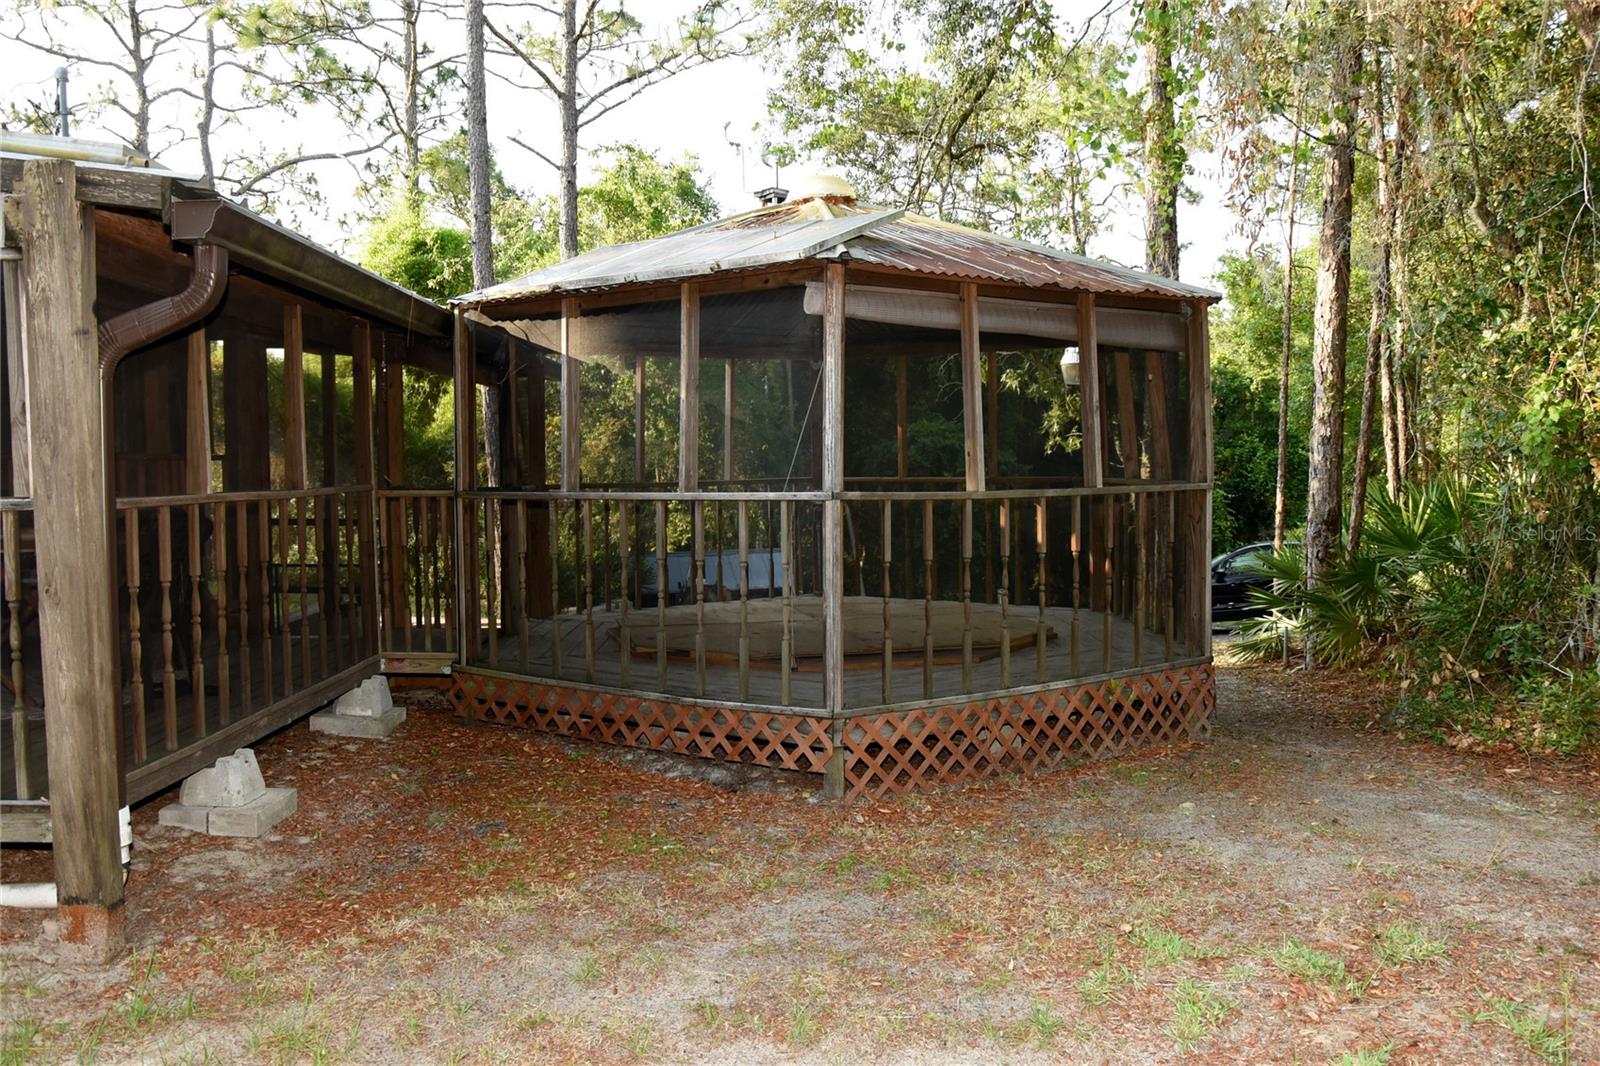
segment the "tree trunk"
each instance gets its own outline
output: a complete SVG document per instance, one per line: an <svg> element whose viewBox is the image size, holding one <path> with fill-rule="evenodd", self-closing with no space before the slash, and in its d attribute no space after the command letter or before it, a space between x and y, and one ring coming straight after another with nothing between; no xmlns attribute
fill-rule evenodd
<svg viewBox="0 0 1600 1066"><path fill-rule="evenodd" d="M473 281L475 287L484 288L494 283L494 261L491 213L490 164L486 108L484 17L482 0L466 0L468 50L467 61L467 124ZM482 429L486 460L486 485L491 487L499 485L499 459L498 394L492 388L481 391Z"/></svg>
<svg viewBox="0 0 1600 1066"><path fill-rule="evenodd" d="M418 25L420 13L420 0L401 0L403 30L404 99L402 139L403 143L404 188L409 204L420 204L420 158L419 103L418 99L420 78L419 64ZM481 51L480 47L480 73L481 77Z"/></svg>
<svg viewBox="0 0 1600 1066"><path fill-rule="evenodd" d="M1412 393L1408 385L1406 324L1409 319L1409 269L1407 249L1411 236L1411 221L1407 203L1407 173L1416 144L1414 121L1414 92L1412 80L1403 65L1395 65L1395 137L1390 160L1395 174L1391 181L1391 211L1390 318L1389 337L1385 353L1392 385L1395 450L1395 495L1406 480L1413 450Z"/></svg>
<svg viewBox="0 0 1600 1066"><path fill-rule="evenodd" d="M204 181L208 184L214 183L215 169L211 140L213 129L215 109L215 80L217 65L217 53L214 24L208 20L205 29L205 62L202 86L202 104L198 127L198 137Z"/></svg>
<svg viewBox="0 0 1600 1066"><path fill-rule="evenodd" d="M559 236L562 259L575 257L579 250L578 184L577 177L579 119L577 74L578 62L578 32L575 0L563 0L562 15L563 22L561 42L562 50L560 77L561 89L559 100L561 128L561 141L558 171L559 183Z"/></svg>
<svg viewBox="0 0 1600 1066"><path fill-rule="evenodd" d="M1375 153L1378 160L1377 181L1378 258L1374 276L1363 385L1362 403L1351 494L1351 505L1347 536L1348 551L1353 555L1359 547L1364 516L1370 464L1374 410L1389 332L1388 327L1392 228L1393 174L1390 164L1390 147L1386 138L1383 87L1383 64L1381 56L1373 56L1373 106L1372 121Z"/></svg>
<svg viewBox="0 0 1600 1066"><path fill-rule="evenodd" d="M1332 50L1330 98L1332 117L1326 139L1313 354L1313 391L1305 548L1308 581L1315 586L1330 567L1340 544L1343 488L1344 402L1348 326L1355 127L1358 119L1360 50L1347 14L1338 18Z"/></svg>
<svg viewBox="0 0 1600 1066"><path fill-rule="evenodd" d="M1286 206L1286 231L1281 324L1278 427L1273 549L1280 552L1284 547L1287 517L1288 437L1288 412L1290 400L1290 380L1293 343L1294 237L1298 189L1299 108L1297 104L1295 133L1292 140L1289 182Z"/></svg>
<svg viewBox="0 0 1600 1066"><path fill-rule="evenodd" d="M1146 200L1147 268L1151 273L1172 278L1178 277L1179 259L1177 204L1183 175L1184 151L1176 136L1174 106L1171 94L1173 43L1172 13L1168 0L1149 0L1146 9L1146 60L1148 104L1144 119L1144 151L1147 174L1145 196Z"/></svg>

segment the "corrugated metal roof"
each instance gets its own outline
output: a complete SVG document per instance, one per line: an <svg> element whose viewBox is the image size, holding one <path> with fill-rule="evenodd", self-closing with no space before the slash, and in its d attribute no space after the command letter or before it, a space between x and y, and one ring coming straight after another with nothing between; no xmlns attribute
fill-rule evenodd
<svg viewBox="0 0 1600 1066"><path fill-rule="evenodd" d="M1158 276L898 210L875 209L830 199L813 198L758 209L658 238L599 249L508 282L459 297L452 303L483 306L566 292L592 291L642 283L695 278L727 271L773 266L846 253L851 261L911 272L1040 288L1055 288L1115 295L1218 299L1216 292Z"/></svg>

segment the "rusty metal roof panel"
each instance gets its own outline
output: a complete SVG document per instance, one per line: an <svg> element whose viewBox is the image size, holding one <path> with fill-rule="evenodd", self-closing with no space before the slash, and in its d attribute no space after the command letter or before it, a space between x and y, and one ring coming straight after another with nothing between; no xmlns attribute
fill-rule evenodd
<svg viewBox="0 0 1600 1066"><path fill-rule="evenodd" d="M654 239L598 249L513 280L456 298L452 303L484 305L560 292L587 291L633 284L702 276L722 272L806 260L835 249L874 226L904 214L901 210L882 210L868 213L785 222L757 227L718 228L703 226Z"/></svg>
<svg viewBox="0 0 1600 1066"><path fill-rule="evenodd" d="M880 210L830 200L810 199L754 210L655 239L599 249L511 281L456 298L452 303L484 306L565 292L591 291L629 285L706 276L717 273L842 255L852 261L920 274L1115 295L1216 300L1217 292L1158 276L898 210Z"/></svg>
<svg viewBox="0 0 1600 1066"><path fill-rule="evenodd" d="M1027 287L1054 287L1108 294L1214 299L1220 295L1214 291L1100 261L1034 245L1030 243L909 214L903 218L874 228L871 232L848 243L853 261L920 273L1001 282Z"/></svg>

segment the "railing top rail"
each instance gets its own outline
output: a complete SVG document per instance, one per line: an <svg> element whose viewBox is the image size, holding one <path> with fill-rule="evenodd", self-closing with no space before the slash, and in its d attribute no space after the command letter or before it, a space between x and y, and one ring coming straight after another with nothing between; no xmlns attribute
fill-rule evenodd
<svg viewBox="0 0 1600 1066"><path fill-rule="evenodd" d="M168 506L186 506L194 504L276 501L313 497L325 497L372 491L371 485L341 485L314 488L261 490L177 495L120 497L116 500L118 510L126 510Z"/></svg>
<svg viewBox="0 0 1600 1066"><path fill-rule="evenodd" d="M453 498L455 494L454 490L449 488L400 488L382 488L375 490L376 496L380 499L442 498Z"/></svg>
<svg viewBox="0 0 1600 1066"><path fill-rule="evenodd" d="M465 498L482 499L545 501L678 502L684 503L701 502L712 503L725 502L820 502L829 498L827 493L812 491L755 491L751 492L717 491L710 492L646 491L600 491L584 490L571 492L498 489L465 490L461 495Z"/></svg>
<svg viewBox="0 0 1600 1066"><path fill-rule="evenodd" d="M7 511L24 511L33 509L33 501L31 497L0 497L0 512Z"/></svg>
<svg viewBox="0 0 1600 1066"><path fill-rule="evenodd" d="M908 502L932 501L941 502L1012 500L1035 500L1043 498L1097 497L1172 492L1206 491L1212 487L1207 483L1184 481L1146 481L1102 487L1050 487L984 490L980 492L954 491L870 491L848 490L839 494L840 499L849 502L872 501Z"/></svg>

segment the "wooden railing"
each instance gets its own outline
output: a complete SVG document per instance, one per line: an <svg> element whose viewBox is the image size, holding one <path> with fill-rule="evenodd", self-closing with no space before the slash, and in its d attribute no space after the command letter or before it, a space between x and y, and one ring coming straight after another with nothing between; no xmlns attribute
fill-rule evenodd
<svg viewBox="0 0 1600 1066"><path fill-rule="evenodd" d="M838 616L846 658L843 705L850 710L1043 685L1198 658L1209 652L1203 617L1203 485L1144 483L1110 488L1011 488L988 491L847 491L841 494L844 600ZM823 707L819 645L828 622L821 608L822 494L760 491L677 492L592 490L577 493L481 491L463 497L464 538L474 546L464 572L463 664L632 691L782 707Z"/></svg>
<svg viewBox="0 0 1600 1066"><path fill-rule="evenodd" d="M329 682L370 666L378 650L363 545L369 542L370 488L337 488L122 499L118 501L118 544L126 762L131 780L154 782L195 760L185 756L251 730L239 724L312 706L337 688Z"/></svg>
<svg viewBox="0 0 1600 1066"><path fill-rule="evenodd" d="M454 608L456 597L456 530L455 496L450 490L382 490L377 493L383 602L382 645L384 658L436 657L446 662L453 657L459 643Z"/></svg>
<svg viewBox="0 0 1600 1066"><path fill-rule="evenodd" d="M37 680L42 662L38 616L31 500L9 498L0 501L0 588L4 601L3 631L6 651L2 667L4 696L2 701L5 723L0 732L0 800L33 800L45 794L42 692Z"/></svg>

